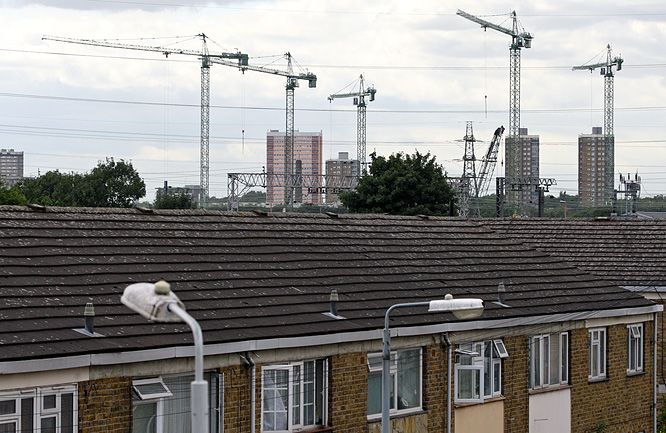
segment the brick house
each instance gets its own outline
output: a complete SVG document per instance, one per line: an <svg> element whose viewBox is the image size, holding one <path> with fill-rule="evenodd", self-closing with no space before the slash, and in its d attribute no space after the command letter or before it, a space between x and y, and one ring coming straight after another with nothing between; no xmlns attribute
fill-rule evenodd
<svg viewBox="0 0 666 433"><path fill-rule="evenodd" d="M379 432L381 330L385 310L395 303L444 298L444 294L479 297L486 303L481 318L461 322L449 314L430 314L419 308L399 310L392 317L392 423L395 432L653 432L654 346L655 318L663 307L528 244L474 222L440 218L330 215L274 215L204 211L163 211L0 207L0 432L189 432L189 384L193 368L191 334L185 325L150 323L120 304L119 297L128 283L166 279L203 328L212 433L310 431ZM95 331L82 329L84 306L91 301L95 309ZM331 314L330 293L338 291L337 315Z"/></svg>

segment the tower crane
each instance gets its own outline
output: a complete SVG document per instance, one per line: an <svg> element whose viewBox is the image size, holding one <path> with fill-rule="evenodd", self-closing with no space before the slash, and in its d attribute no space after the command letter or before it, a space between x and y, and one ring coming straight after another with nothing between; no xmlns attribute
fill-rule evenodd
<svg viewBox="0 0 666 433"><path fill-rule="evenodd" d="M365 87L364 78L361 73L358 82L358 90L347 93L340 93L332 94L328 97L329 103L335 99L353 97L353 102L357 107L357 158L361 172L367 169L366 160L366 97L368 97L370 102L375 100L376 89L372 86ZM353 86L357 83L354 83L350 86Z"/></svg>
<svg viewBox="0 0 666 433"><path fill-rule="evenodd" d="M479 177L477 193L477 197L485 196L490 186L491 176L495 169L498 151L502 136L505 130L504 126L501 126L496 129L488 149L482 160L481 167L479 171Z"/></svg>
<svg viewBox="0 0 666 433"><path fill-rule="evenodd" d="M521 48L531 48L533 36L520 27L515 10L511 13L512 27L508 28L490 22L470 14L459 9L456 14L480 25L485 30L489 28L511 36L512 40L510 47L510 87L508 136L512 138L513 149L507 149L507 164L510 172L506 176L517 176L519 167L518 140L520 125L520 83L521 61Z"/></svg>
<svg viewBox="0 0 666 433"><path fill-rule="evenodd" d="M284 56L287 61L287 70L278 69L261 66L247 64L239 66L238 64L218 57L210 57L210 63L220 64L234 67L237 66L242 71L252 71L266 73L286 77L286 123L285 146L285 171L288 176L294 176L294 89L299 86L299 80L304 80L308 82L308 88L316 88L317 78L315 74L308 72L300 73L294 72L292 63L293 57L288 51ZM292 207L294 200L294 186L290 186L291 182L285 182L285 203Z"/></svg>
<svg viewBox="0 0 666 433"><path fill-rule="evenodd" d="M82 39L54 36L43 36L41 40L47 40L84 45L161 53L167 57L172 54L196 56L201 59L201 99L200 152L200 186L201 190L200 207L206 207L209 196L209 139L210 117L210 64L212 59L236 59L238 63L232 62L234 66L242 67L248 64L248 55L237 52L210 53L207 47L207 36L202 33L197 35L202 41L202 50L195 50L155 46L148 46L115 42L111 40Z"/></svg>
<svg viewBox="0 0 666 433"><path fill-rule="evenodd" d="M605 146L605 189L604 196L608 201L612 198L614 183L614 74L613 70L614 66L619 72L622 68L623 60L620 56L613 57L610 44L608 44L606 61L588 65L574 66L571 70L589 70L591 73L595 68L600 68L600 73L604 78L604 125L603 130Z"/></svg>

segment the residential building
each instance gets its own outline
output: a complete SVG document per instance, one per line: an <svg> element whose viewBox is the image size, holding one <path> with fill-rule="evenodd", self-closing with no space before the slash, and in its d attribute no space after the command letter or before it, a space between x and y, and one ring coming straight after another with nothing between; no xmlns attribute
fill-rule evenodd
<svg viewBox="0 0 666 433"><path fill-rule="evenodd" d="M13 149L0 149L0 184L8 186L12 186L24 178L24 151L16 151Z"/></svg>
<svg viewBox="0 0 666 433"><path fill-rule="evenodd" d="M582 207L595 207L611 205L614 195L614 136L606 137L602 132L602 127L592 127L592 134L580 134L578 140L578 191Z"/></svg>
<svg viewBox="0 0 666 433"><path fill-rule="evenodd" d="M192 360L191 333L185 324L152 323L120 304L119 297L128 283L166 279L203 329L206 377L209 385L211 433L279 432L328 431L335 433L378 433L383 315L392 304L444 298L481 297L486 305L481 317L465 322L448 313L428 314L426 307L400 308L391 315L391 422L394 430L407 433L528 432L587 433L605 424L610 432L654 432L653 402L655 317L663 307L545 251L479 222L435 217L327 214L276 214L128 209L40 208L0 206L0 302L4 306L0 318L0 431L33 431L126 433L130 431L188 432ZM82 332L84 304L95 303L94 332Z"/></svg>
<svg viewBox="0 0 666 433"><path fill-rule="evenodd" d="M322 156L323 138L322 132L301 132L297 130L294 134L294 174L300 176L323 176ZM285 162L285 146L286 134L277 130L270 130L267 134L267 160L266 171L268 175L286 175ZM319 187L310 189L297 186L294 190L294 203L322 204L322 198ZM281 184L277 186L268 181L267 190L267 203L272 206L281 204L285 204L285 187Z"/></svg>
<svg viewBox="0 0 666 433"><path fill-rule="evenodd" d="M338 159L332 159L326 160L326 177L360 176L360 166L358 160L349 159L349 152L338 152ZM325 201L328 204L339 204L338 196L339 192L336 189L326 188Z"/></svg>
<svg viewBox="0 0 666 433"><path fill-rule="evenodd" d="M519 137L505 136L505 178L520 178L528 177L539 178L539 135L530 135L527 128L519 128ZM522 185L515 188L507 187L506 196L509 203L526 213L527 209L538 207L538 193L535 186L530 186Z"/></svg>

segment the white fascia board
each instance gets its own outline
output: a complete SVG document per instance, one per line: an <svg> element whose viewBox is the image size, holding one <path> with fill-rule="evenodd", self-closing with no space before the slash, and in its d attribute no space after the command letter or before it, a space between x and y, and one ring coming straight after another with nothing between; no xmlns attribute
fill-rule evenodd
<svg viewBox="0 0 666 433"><path fill-rule="evenodd" d="M591 311L525 317L508 319L467 321L390 329L392 336L417 336L453 332L505 328L541 324L635 315L654 313L663 311L663 305L656 304L650 306L613 310ZM21 361L0 362L0 374L8 374L61 369L65 368L123 364L160 360L193 357L193 346L179 346L168 348L86 355L57 358ZM268 339L206 345L204 349L204 355L225 355L249 351L270 350L347 343L382 339L383 329L365 331L349 332L312 336Z"/></svg>

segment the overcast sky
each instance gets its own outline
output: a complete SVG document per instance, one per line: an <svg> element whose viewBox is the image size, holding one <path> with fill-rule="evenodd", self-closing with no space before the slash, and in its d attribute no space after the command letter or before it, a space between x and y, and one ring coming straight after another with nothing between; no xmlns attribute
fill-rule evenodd
<svg viewBox="0 0 666 433"><path fill-rule="evenodd" d="M385 156L395 152L431 151L452 176L461 174L465 121L473 121L479 158L484 152L495 128L508 123L508 36L476 25L456 15L457 8L509 27L509 13L515 9L524 28L534 35L533 48L522 51L522 125L541 138L540 176L557 178L558 186L550 191L577 193L577 136L603 124L603 78L598 72L571 71L571 67L605 56L607 43L626 61L615 79L616 172L640 172L644 195L666 194L666 5L661 1L612 1L532 0L528 2L421 0L410 1L288 0L195 2L180 0L68 0L32 1L2 0L0 36L0 147L25 151L25 175L32 176L51 170L86 172L106 157L131 160L147 184L149 199L166 178L172 186L199 183L200 71L196 57L159 54L43 41L43 35L122 40L127 43L201 48L194 34L207 33L210 52L239 50L250 55L252 64L264 65L276 59L268 57L290 51L299 64L318 76L317 88L310 90L305 82L296 91L295 126L301 131L323 131L325 159L337 157L338 152L356 153L356 110L348 98L329 103L326 98L363 75L377 88L377 100L369 104L367 118L368 150ZM227 172L260 172L266 161L265 139L268 129L285 129L285 79L216 65L211 68L210 195L227 196Z"/></svg>

